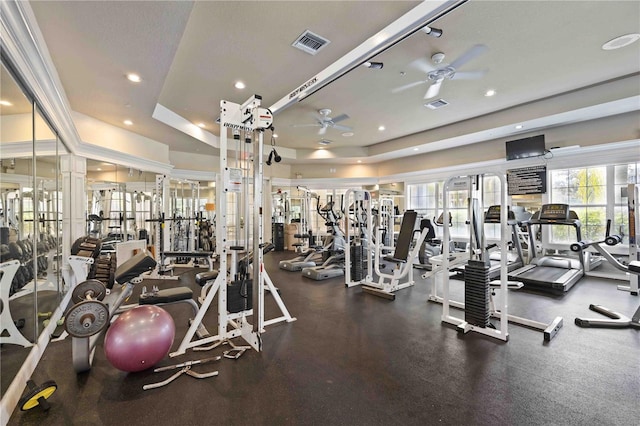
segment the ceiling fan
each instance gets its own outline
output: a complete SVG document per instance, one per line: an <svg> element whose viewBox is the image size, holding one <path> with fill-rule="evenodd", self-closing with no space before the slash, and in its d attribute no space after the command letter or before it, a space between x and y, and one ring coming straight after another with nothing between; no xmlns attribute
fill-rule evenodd
<svg viewBox="0 0 640 426"><path fill-rule="evenodd" d="M391 93L396 93L427 83L431 84L425 94L424 99L429 99L438 95L442 84L445 79L477 79L483 77L487 70L463 72L456 71L462 66L473 59L487 51L488 47L484 45L475 45L449 64L443 63L445 57L444 53L435 53L431 58L433 65L425 58L421 58L412 62L409 66L426 74L426 79L415 82L393 89Z"/></svg>
<svg viewBox="0 0 640 426"><path fill-rule="evenodd" d="M336 117L332 118L330 117L331 109L324 108L319 110L317 114L313 114L316 119L316 123L304 124L295 124L291 127L320 127L318 131L318 135L324 135L329 127L338 130L347 131L351 131L352 127L337 124L338 122L343 121L350 117L346 114L342 114Z"/></svg>

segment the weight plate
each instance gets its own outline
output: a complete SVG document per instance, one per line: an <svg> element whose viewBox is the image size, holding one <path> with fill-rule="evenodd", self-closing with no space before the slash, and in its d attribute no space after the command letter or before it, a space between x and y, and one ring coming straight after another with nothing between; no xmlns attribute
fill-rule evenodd
<svg viewBox="0 0 640 426"><path fill-rule="evenodd" d="M80 338L89 337L102 331L109 324L109 311L106 305L99 301L88 300L75 304L67 313L65 319L65 329L69 335Z"/></svg>
<svg viewBox="0 0 640 426"><path fill-rule="evenodd" d="M21 411L26 411L40 405L40 398L48 399L57 389L57 384L53 381L47 381L39 386L35 387L28 392L24 397L20 399L19 404Z"/></svg>
<svg viewBox="0 0 640 426"><path fill-rule="evenodd" d="M80 283L73 289L72 296L72 300L74 304L89 299L89 297L93 300L103 300L106 295L106 290L105 285L100 281L95 279L91 279Z"/></svg>

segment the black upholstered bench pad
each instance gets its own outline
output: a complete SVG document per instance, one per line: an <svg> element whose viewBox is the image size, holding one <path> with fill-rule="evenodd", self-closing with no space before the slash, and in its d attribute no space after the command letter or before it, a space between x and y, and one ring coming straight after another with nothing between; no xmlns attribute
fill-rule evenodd
<svg viewBox="0 0 640 426"><path fill-rule="evenodd" d="M215 279L218 275L218 271L214 269L214 271L201 272L201 273L196 274L195 279L196 283L201 286L204 286L207 282Z"/></svg>
<svg viewBox="0 0 640 426"><path fill-rule="evenodd" d="M115 279L118 283L123 284L154 268L156 265L156 261L145 252L141 251L118 267L115 273Z"/></svg>
<svg viewBox="0 0 640 426"><path fill-rule="evenodd" d="M192 290L187 287L178 287L174 288L159 290L156 294L143 297L141 296L139 300L139 305L149 305L163 303L170 303L188 299L192 298Z"/></svg>

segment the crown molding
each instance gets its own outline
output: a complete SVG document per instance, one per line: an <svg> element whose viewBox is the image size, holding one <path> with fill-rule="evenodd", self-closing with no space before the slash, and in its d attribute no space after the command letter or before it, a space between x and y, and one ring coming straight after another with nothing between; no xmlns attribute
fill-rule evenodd
<svg viewBox="0 0 640 426"><path fill-rule="evenodd" d="M173 169L171 165L164 163L139 157L110 149L97 145L83 143L77 147L77 155L85 157L89 159L114 163L120 166L129 167L148 172L170 175Z"/></svg>
<svg viewBox="0 0 640 426"><path fill-rule="evenodd" d="M206 181L213 182L217 181L218 173L214 172L179 169L174 169L170 171L169 175L171 179L177 179L193 181Z"/></svg>

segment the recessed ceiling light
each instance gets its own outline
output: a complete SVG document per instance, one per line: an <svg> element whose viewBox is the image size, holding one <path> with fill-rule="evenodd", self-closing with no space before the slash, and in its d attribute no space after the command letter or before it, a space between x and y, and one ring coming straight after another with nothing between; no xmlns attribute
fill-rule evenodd
<svg viewBox="0 0 640 426"><path fill-rule="evenodd" d="M382 125L378 127L379 132L380 131L384 131L385 130L385 126L382 126Z"/></svg>
<svg viewBox="0 0 640 426"><path fill-rule="evenodd" d="M274 137L272 138L278 138L278 134L273 133L275 134L271 135Z"/></svg>
<svg viewBox="0 0 640 426"><path fill-rule="evenodd" d="M197 126L201 128L205 128L206 127L204 123L198 123Z"/></svg>
<svg viewBox="0 0 640 426"><path fill-rule="evenodd" d="M362 163L362 160L357 160L357 163Z"/></svg>
<svg viewBox="0 0 640 426"><path fill-rule="evenodd" d="M517 125L516 124L515 129L519 129L518 130L523 128L523 125Z"/></svg>
<svg viewBox="0 0 640 426"><path fill-rule="evenodd" d="M490 89L486 91L484 96L489 97L493 96L497 93L496 92L494 89Z"/></svg>
<svg viewBox="0 0 640 426"><path fill-rule="evenodd" d="M417 151L419 150L419 148L415 148L412 150Z"/></svg>
<svg viewBox="0 0 640 426"><path fill-rule="evenodd" d="M100 168L95 169L98 171L102 171L102 169Z"/></svg>
<svg viewBox="0 0 640 426"><path fill-rule="evenodd" d="M134 123L130 120L124 120L124 122L123 123L128 126L134 125L132 124Z"/></svg>
<svg viewBox="0 0 640 426"><path fill-rule="evenodd" d="M239 89L243 89L247 86L241 81L237 81L234 86L235 86L235 88Z"/></svg>
<svg viewBox="0 0 640 426"><path fill-rule="evenodd" d="M133 73L130 73L126 75L126 76L129 81L137 83L141 82L141 77L137 74Z"/></svg>
<svg viewBox="0 0 640 426"><path fill-rule="evenodd" d="M608 41L602 45L602 50L613 50L625 47L640 39L640 33L631 33L629 34L625 34Z"/></svg>
<svg viewBox="0 0 640 426"><path fill-rule="evenodd" d="M4 100L0 100L0 105L5 106L12 106L13 104L11 102Z"/></svg>
<svg viewBox="0 0 640 426"><path fill-rule="evenodd" d="M341 134L343 135L341 136L346 137L351 137L355 134L352 132L345 132Z"/></svg>

